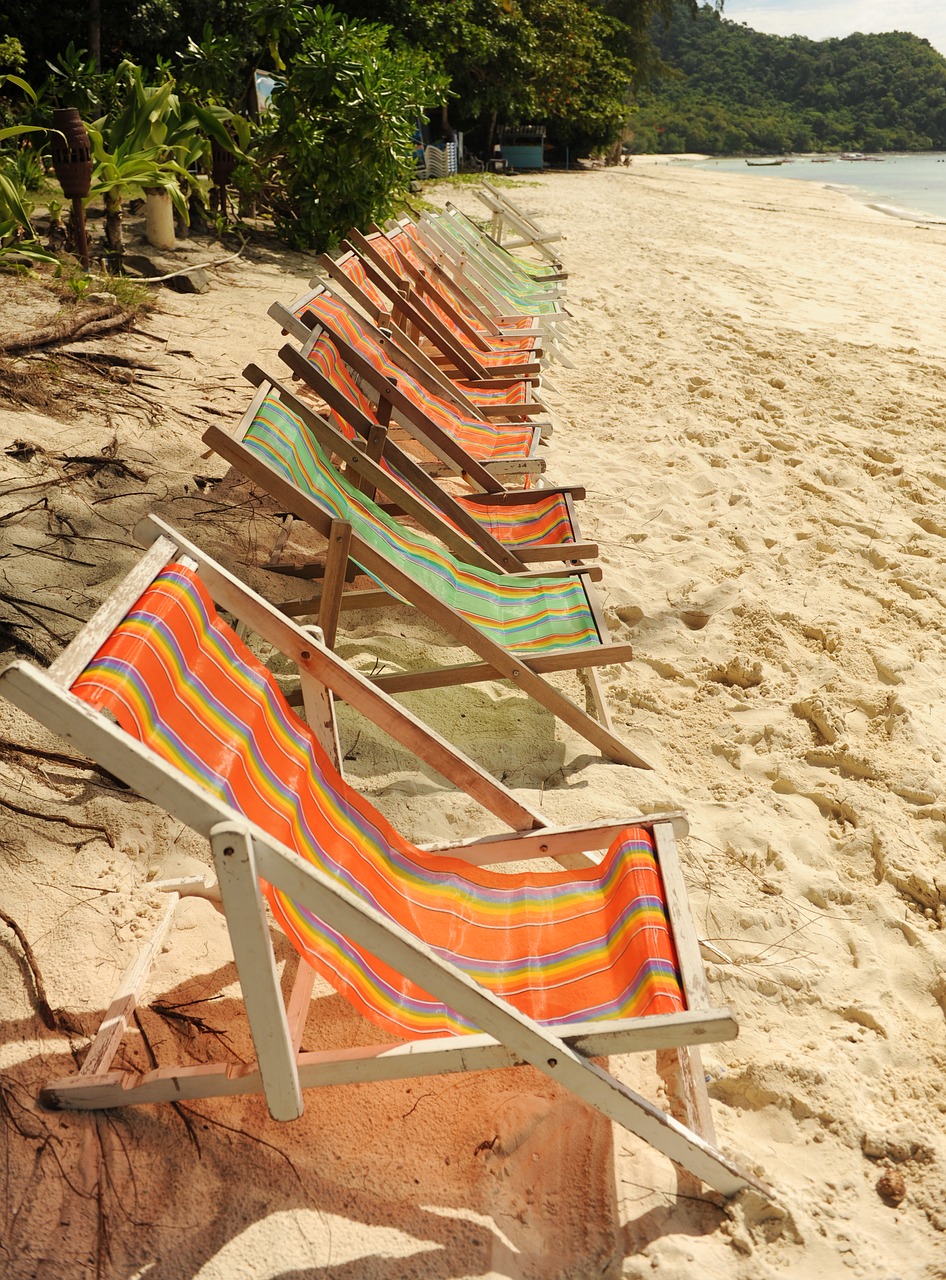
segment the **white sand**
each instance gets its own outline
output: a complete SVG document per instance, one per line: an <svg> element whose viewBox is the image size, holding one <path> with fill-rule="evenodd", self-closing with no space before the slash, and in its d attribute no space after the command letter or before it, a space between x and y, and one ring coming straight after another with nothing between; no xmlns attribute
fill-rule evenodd
<svg viewBox="0 0 946 1280"><path fill-rule="evenodd" d="M513 195L545 223L565 230L576 369L554 371L557 430L547 455L552 480L587 484L582 531L601 545L612 634L635 643L635 662L605 674L618 725L657 766L652 774L605 763L499 685L429 695L412 704L555 818L570 822L679 805L691 817L686 871L699 932L732 960L709 965L713 994L738 1014L741 1038L704 1054L720 1144L777 1188L778 1209L680 1197L668 1162L592 1117L529 1070L312 1095L303 1121L279 1127L257 1099L89 1117L46 1114L33 1105L40 1083L73 1070L86 1038L49 1032L36 1017L17 939L0 925L4 1145L0 1273L11 1276L199 1279L536 1277L931 1277L946 1275L944 835L942 780L946 502L946 231L887 218L809 183L762 189L753 178L634 163L628 170L544 176ZM257 563L273 527L260 502L238 489L193 486L225 469L200 457L203 424L236 415L248 398L237 377L247 358L273 367L280 338L264 310L300 290L309 272L301 256L269 257L219 272L208 296L172 299L142 327L170 342L122 338L109 347L158 364L151 411L115 401L64 424L35 414L3 415L3 442L32 441L57 454L93 454L111 439L140 477L102 472L80 483L61 460L2 458L3 514L46 495L47 505L4 525L3 591L85 616L135 558L127 531L152 506L234 566ZM4 814L0 900L33 945L52 1002L87 1032L160 907L145 881L204 865L200 842L94 773L4 749L4 802L100 830ZM188 1005L246 1054L223 924L206 904L188 904L148 996ZM355 781L416 840L496 827L364 729L352 765ZM347 630L340 651L366 662L417 635L407 614ZM337 997L323 998L306 1046L367 1034ZM61 752L63 746L4 705L0 736ZM153 1012L141 1019L159 1061L189 1050ZM634 1086L659 1097L651 1062L611 1063ZM907 1196L890 1208L875 1187L887 1167L902 1174ZM251 580L285 599L291 586L250 570ZM63 473L71 483L28 492L24 487ZM58 644L35 630L29 635L51 657ZM76 623L42 614L65 637ZM216 1046L197 1036L198 1058Z"/></svg>

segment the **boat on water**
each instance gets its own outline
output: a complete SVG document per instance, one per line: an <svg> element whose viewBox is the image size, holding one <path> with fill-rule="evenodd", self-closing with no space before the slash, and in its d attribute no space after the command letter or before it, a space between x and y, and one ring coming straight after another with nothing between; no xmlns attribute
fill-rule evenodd
<svg viewBox="0 0 946 1280"><path fill-rule="evenodd" d="M843 161L854 162L882 162L884 158L858 152L847 152L841 154L839 158Z"/></svg>
<svg viewBox="0 0 946 1280"><path fill-rule="evenodd" d="M751 167L766 167L779 166L787 162L783 159L767 159L751 160L747 159L746 164Z"/></svg>

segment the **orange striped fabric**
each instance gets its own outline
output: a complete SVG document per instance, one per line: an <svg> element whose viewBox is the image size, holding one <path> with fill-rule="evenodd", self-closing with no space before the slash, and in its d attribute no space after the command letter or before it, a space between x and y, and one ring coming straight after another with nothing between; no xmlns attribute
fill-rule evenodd
<svg viewBox="0 0 946 1280"><path fill-rule="evenodd" d="M483 325L470 311L468 303L460 290L452 286L444 279L439 279L436 288L428 278L427 272L412 243L401 228L384 234L377 233L369 238L374 248L406 284L413 285L413 281L405 269L401 257L423 275L427 284L424 299L431 309L461 342L469 353L478 356L486 365L513 366L528 360L528 353L536 346L538 339L533 336L514 337L489 334ZM437 300L437 293L474 328L479 331L488 348L487 353L469 337ZM515 327L528 326L528 317L520 319Z"/></svg>
<svg viewBox="0 0 946 1280"><path fill-rule="evenodd" d="M169 565L143 594L73 684L72 692L97 710L110 713L131 737L367 904L429 945L435 952L529 1016L548 1025L678 1012L684 1005L653 844L646 830L629 826L613 844L600 865L573 871L498 873L419 851L342 779L307 726L287 704L275 680L217 614L210 597L194 573L180 565ZM276 919L300 954L364 1015L395 1036L426 1037L474 1031L466 1020L387 964L327 926L313 911L264 884Z"/></svg>
<svg viewBox="0 0 946 1280"><path fill-rule="evenodd" d="M534 441L534 430L528 423L495 423L465 415L452 403L424 387L421 383L392 362L380 344L374 340L369 330L326 291L307 299L305 310L329 329L330 335L338 335L370 365L376 377L376 386L383 388L386 383L395 385L424 416L456 440L471 457L481 462L522 459L530 456ZM329 342L323 342L324 334L312 345L309 358L317 368L329 355ZM331 347L335 348L334 338L329 339ZM324 376L329 377L328 369L322 369ZM341 359L336 347L336 361Z"/></svg>

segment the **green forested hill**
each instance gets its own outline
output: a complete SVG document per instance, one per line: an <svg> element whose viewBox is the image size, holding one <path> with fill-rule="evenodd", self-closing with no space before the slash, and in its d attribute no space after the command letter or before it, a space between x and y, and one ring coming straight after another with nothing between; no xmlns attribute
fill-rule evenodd
<svg viewBox="0 0 946 1280"><path fill-rule="evenodd" d="M665 76L639 97L640 111L632 118L633 148L638 151L695 151L713 154L847 149L868 151L946 149L946 60L924 40L903 31L816 41L801 37L780 37L760 33L723 18L706 4L693 19L679 7L669 28L655 27L654 36L661 58L677 74Z"/></svg>

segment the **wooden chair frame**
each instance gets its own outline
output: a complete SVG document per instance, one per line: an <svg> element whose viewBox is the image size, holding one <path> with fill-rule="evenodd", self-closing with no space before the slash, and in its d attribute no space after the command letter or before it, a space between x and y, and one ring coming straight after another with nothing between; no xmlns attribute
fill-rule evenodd
<svg viewBox="0 0 946 1280"><path fill-rule="evenodd" d="M449 371L449 378L487 384L496 379L522 381L537 376L542 368L542 347L521 350L521 362L516 365L491 363L492 352L486 339L463 317L458 317L457 324L469 341L466 347L461 339L429 305L430 290L419 290L411 283L395 280L380 265L370 240L353 231L341 246L338 257L323 253L318 260L321 268L335 284L351 295L363 310L376 312L372 317L375 324L384 327L392 324L418 344L425 340L429 344L431 361ZM358 260L370 282L387 300L389 311L381 311L343 269L350 259Z"/></svg>
<svg viewBox="0 0 946 1280"><path fill-rule="evenodd" d="M490 267L505 280L524 306L531 300L537 303L552 302L564 311L564 277L535 275L529 272L504 248L485 233L453 204L448 202L443 212L436 215L426 214L418 221L418 227L431 233L442 248L454 258L472 256L473 260ZM499 286L492 282L490 286L495 291Z"/></svg>
<svg viewBox="0 0 946 1280"><path fill-rule="evenodd" d="M571 316L558 297L540 296L534 300L556 301L556 310L530 312L525 302L520 306L501 292L485 272L472 247L464 248L438 226L437 220L424 215L414 224L420 237L413 246L419 257L426 258L430 274L439 273L478 308L481 314L490 317L500 333L518 334L521 330L506 327L518 319L529 315L533 328L543 334L543 350L548 357L566 367L573 367L573 363L562 350ZM403 223L391 223L392 230Z"/></svg>
<svg viewBox="0 0 946 1280"><path fill-rule="evenodd" d="M483 326L486 333L492 336L530 336L548 338L543 325L534 317L529 327L522 326L523 314L498 314L495 306L481 297L478 289L457 277L452 262L450 271L440 261L440 250L433 251L419 238L412 237L412 250L421 264L421 269L402 252L398 232L405 232L407 226L413 225L420 231L420 224L406 217L389 222L385 228L373 224L369 229L370 233L385 235L393 244L398 254L402 269L418 289L430 292L455 320L465 314L469 320ZM460 311L442 291L444 285L463 300L464 310ZM384 259L372 251L376 262L386 269Z"/></svg>
<svg viewBox="0 0 946 1280"><path fill-rule="evenodd" d="M244 443L244 438L269 390L261 386L240 423L230 432L212 425L202 438L211 449L272 496L282 510L305 522L328 543L320 592L286 607L297 616L316 615L330 645L334 642L339 616L344 609L389 607L394 597L413 605L478 658L477 662L373 677L375 682L392 693L506 678L616 762L649 769L647 761L614 733L604 695L593 677L598 666L629 661L633 654L632 646L609 642L606 621L589 584L590 569L581 566L560 571L580 580L601 642L598 647L557 651L523 660L496 642L358 535L347 521L331 519L319 503L273 469ZM584 670L600 719L596 720L545 679L546 674L567 670ZM383 590L353 591L345 590L351 563L382 584Z"/></svg>
<svg viewBox="0 0 946 1280"><path fill-rule="evenodd" d="M447 770L452 749L378 695L307 632L300 630L167 526L152 518L143 533L155 539L151 550L47 672L17 661L0 673L0 693L209 841L257 1062L158 1067L141 1075L110 1069L154 957L161 946L180 893L193 886L179 882L159 928L117 990L78 1075L48 1083L41 1096L47 1106L85 1110L263 1092L272 1117L286 1122L303 1114L303 1088L505 1067L528 1062L606 1116L636 1134L727 1197L751 1186L768 1195L767 1187L716 1148L696 1045L735 1036L737 1029L729 1011L711 1009L676 849L674 826L683 828L678 815L660 815L570 829L547 827L437 850L481 865L599 849L632 822L653 832L687 1005L684 1013L550 1029L532 1021L274 838L199 786L69 692L69 687L148 584L168 563L185 559L221 604L297 660L321 735L331 734L331 685L341 686L351 701L386 706L385 726L400 742L417 742ZM293 897L350 940L378 956L482 1029L478 1034L327 1052L299 1052L313 987L313 970L301 964L288 1003L284 1001L259 879ZM653 1049L672 1050L677 1064L675 1101L691 1125L661 1111L590 1058Z"/></svg>
<svg viewBox="0 0 946 1280"><path fill-rule="evenodd" d="M381 230L364 234L352 229L343 245L338 259L324 253L319 260L321 267L333 280L360 301L365 296L343 268L350 254L358 259L370 283L387 298L394 324L413 337L415 333L433 346L439 359L452 367L451 377L483 383L493 379L520 381L538 375L543 361L541 331L518 330L488 335L473 323L477 313L472 308L466 315L392 245L398 260L400 274L395 273L378 248L376 241L387 237ZM519 365L496 364L491 357L504 337L535 339L536 345L522 350ZM434 309L434 305L449 318L450 324ZM457 331L467 340L465 345ZM388 323L382 318L375 323Z"/></svg>
<svg viewBox="0 0 946 1280"><path fill-rule="evenodd" d="M545 232L507 197L503 191L483 178L481 190L474 190L473 195L484 204L491 213L491 235L501 245L509 251L520 248L533 248L559 270L563 269L561 260L549 246L553 243L566 239L562 232ZM520 237L516 240L504 240L507 229Z"/></svg>

